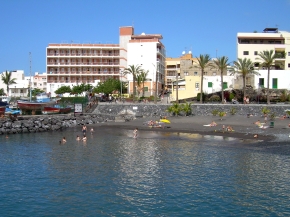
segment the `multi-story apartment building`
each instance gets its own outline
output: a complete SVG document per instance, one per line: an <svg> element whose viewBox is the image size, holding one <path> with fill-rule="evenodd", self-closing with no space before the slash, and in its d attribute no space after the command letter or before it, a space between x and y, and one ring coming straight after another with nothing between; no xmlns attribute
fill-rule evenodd
<svg viewBox="0 0 290 217"><path fill-rule="evenodd" d="M63 85L70 85L83 83L96 84L100 81L105 81L108 77L119 78L120 61L120 48L118 44L49 44L46 51L47 59L46 63L47 77L47 84L49 91L53 94L56 89Z"/></svg>
<svg viewBox="0 0 290 217"><path fill-rule="evenodd" d="M43 92L47 92L47 73L39 74L41 73L35 72L35 74L32 78L31 84L32 82L32 88L36 88L45 91Z"/></svg>
<svg viewBox="0 0 290 217"><path fill-rule="evenodd" d="M120 27L119 44L49 44L46 50L47 89L53 95L55 90L64 85L72 86L82 83L91 84L95 86L98 82L102 82L109 78L120 78L124 81L129 81L129 93L132 92L132 75L125 75L121 72L130 65L140 65L145 70L149 71L147 79L152 81L145 83L145 89L152 94L154 82L153 83L155 72L158 73L159 88L161 89L164 82L165 50L164 46L161 42L162 36L158 34L149 35L143 34L135 36L133 27Z"/></svg>
<svg viewBox="0 0 290 217"><path fill-rule="evenodd" d="M155 83L157 77L157 89L159 93L164 89L165 81L165 60L166 56L165 51L165 47L160 40L163 38L161 34L147 34L143 33L139 35L134 34L134 28L130 26L131 27L120 27L120 53L121 63L125 63L123 65L129 66L130 65L139 65L143 70L148 71L147 77L147 81L145 83L145 95L152 95L155 90ZM127 76L129 81L133 80L132 74ZM132 92L133 87L130 81L129 92Z"/></svg>
<svg viewBox="0 0 290 217"><path fill-rule="evenodd" d="M256 32L250 33L237 33L237 58L248 58L255 62L255 66L259 67L258 55L261 51L268 50L273 50L278 57L275 61L275 66L271 69L270 78L270 88L285 88L290 89L290 32L284 31L279 31L278 28L266 28L260 33ZM247 79L246 84L255 87L262 87L266 86L267 82L267 70L264 68L259 68L260 76L249 76ZM241 87L241 79L236 81L235 85L236 89Z"/></svg>

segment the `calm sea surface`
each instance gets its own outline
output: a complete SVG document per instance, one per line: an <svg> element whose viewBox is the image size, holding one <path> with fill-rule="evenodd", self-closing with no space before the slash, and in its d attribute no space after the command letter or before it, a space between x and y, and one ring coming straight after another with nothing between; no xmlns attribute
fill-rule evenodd
<svg viewBox="0 0 290 217"><path fill-rule="evenodd" d="M156 132L139 132L139 138L134 140L132 131L118 129L100 128L96 127L93 135L88 134L88 139L86 143L75 141L76 136L81 134L81 128L72 128L59 132L12 135L6 140L5 136L0 136L0 216L180 216L290 216L290 144L273 144L256 143L248 144L241 140L211 136L202 136L195 134L184 134ZM58 143L64 135L68 141L64 144Z"/></svg>

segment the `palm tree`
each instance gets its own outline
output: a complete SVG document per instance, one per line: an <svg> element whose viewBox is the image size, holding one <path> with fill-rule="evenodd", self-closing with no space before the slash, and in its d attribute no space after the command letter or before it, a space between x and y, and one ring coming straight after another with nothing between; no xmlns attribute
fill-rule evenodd
<svg viewBox="0 0 290 217"><path fill-rule="evenodd" d="M123 73L125 74L123 75L131 74L133 78L133 98L135 97L136 91L135 82L137 78L137 75L141 73L142 69L141 66L135 65L137 66L133 65L129 65L129 67L124 69Z"/></svg>
<svg viewBox="0 0 290 217"><path fill-rule="evenodd" d="M228 61L229 60L228 57L224 56L220 57L217 57L219 58L213 60L216 67L217 67L221 74L221 89L222 99L222 103L224 103L224 99L223 82L223 74L227 69L227 67L231 65L230 64Z"/></svg>
<svg viewBox="0 0 290 217"><path fill-rule="evenodd" d="M210 57L208 54L202 55L202 53L199 57L195 57L197 58L197 64L196 68L200 69L201 71L201 77L200 94L200 103L204 102L203 101L203 78L205 69L211 66Z"/></svg>
<svg viewBox="0 0 290 217"><path fill-rule="evenodd" d="M243 81L243 97L247 96L246 95L245 91L246 83L245 85L246 79L246 77L251 74L258 75L260 75L259 72L255 71L254 68L254 64L250 59L246 58L243 59L239 58L238 59L238 60L233 62L234 65L233 68L231 68L232 75L236 73L240 75L242 77Z"/></svg>
<svg viewBox="0 0 290 217"><path fill-rule="evenodd" d="M10 78L12 77L12 73L6 70L6 71L4 74L3 72L1 76L1 80L2 80L5 85L6 83L7 96L9 93L9 85L16 84L15 80L17 79L15 78Z"/></svg>
<svg viewBox="0 0 290 217"><path fill-rule="evenodd" d="M144 84L147 79L148 73L149 75L149 70L146 71L142 70L139 76L141 80L142 84L142 91L143 89L142 94L142 96L143 98L145 93L144 88Z"/></svg>
<svg viewBox="0 0 290 217"><path fill-rule="evenodd" d="M275 65L275 60L277 57L273 50L268 51L269 50L263 51L258 54L259 57L256 59L262 62L260 64L259 66L260 68L263 67L267 68L268 72L267 81L267 104L270 104L269 86L270 75L270 71L271 67Z"/></svg>

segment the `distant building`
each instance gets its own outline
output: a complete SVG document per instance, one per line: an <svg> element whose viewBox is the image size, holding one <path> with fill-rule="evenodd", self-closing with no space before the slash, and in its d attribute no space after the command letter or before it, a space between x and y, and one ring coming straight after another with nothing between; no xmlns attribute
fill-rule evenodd
<svg viewBox="0 0 290 217"><path fill-rule="evenodd" d="M134 35L134 27L120 27L119 44L81 44L69 43L71 44L53 43L49 44L46 50L47 89L47 92L51 92L53 96L55 90L62 86L67 85L71 86L83 83L86 84L91 84L95 86L99 83L111 78L121 79L123 81L129 81L129 93L132 93L132 82L133 78L129 75L126 76L121 72L130 65L140 65L145 70L149 71L145 86L148 94L154 89L153 84L155 72L156 70L158 74L159 88L163 88L164 83L165 51L165 47L161 42L162 36L159 34L152 34L148 35L144 34L138 35Z"/></svg>
<svg viewBox="0 0 290 217"><path fill-rule="evenodd" d="M19 97L26 96L28 92L28 84L29 84L25 79L23 70L15 70L11 71L11 76L12 80L14 77L15 79L16 84L13 84L9 86L9 93L7 93L7 88L6 84L3 83L2 79L0 79L0 88L3 88L5 93L12 98L15 97ZM0 76L2 76L3 73L6 73L4 72L2 72Z"/></svg>
<svg viewBox="0 0 290 217"><path fill-rule="evenodd" d="M258 68L259 64L257 59L260 52L266 50L273 50L278 56L275 62L275 66L271 69L270 78L270 88L277 89L290 89L290 32L284 31L279 31L278 28L266 28L260 33L256 32L252 33L237 33L237 58L248 58L255 62L256 69L259 70L260 76L248 76L246 79L246 85L251 86L255 88L267 86L267 70L264 68ZM242 88L242 79L237 79L235 83L235 88Z"/></svg>

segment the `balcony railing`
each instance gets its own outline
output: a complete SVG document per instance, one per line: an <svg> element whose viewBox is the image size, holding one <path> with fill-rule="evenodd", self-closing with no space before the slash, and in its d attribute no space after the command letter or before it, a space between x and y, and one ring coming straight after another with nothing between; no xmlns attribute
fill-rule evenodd
<svg viewBox="0 0 290 217"><path fill-rule="evenodd" d="M276 52L275 54L276 58L283 59L285 59L286 55L286 53L278 53Z"/></svg>

